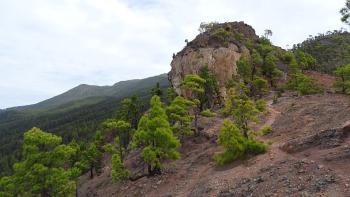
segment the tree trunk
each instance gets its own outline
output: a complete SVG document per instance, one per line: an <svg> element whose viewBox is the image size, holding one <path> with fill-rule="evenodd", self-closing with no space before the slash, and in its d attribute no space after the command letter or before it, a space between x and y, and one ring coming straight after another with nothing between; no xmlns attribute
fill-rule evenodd
<svg viewBox="0 0 350 197"><path fill-rule="evenodd" d="M271 79L270 82L270 86L273 87L274 87L273 79Z"/></svg>
<svg viewBox="0 0 350 197"><path fill-rule="evenodd" d="M254 81L256 70L256 66L254 65L252 69L251 77L251 81Z"/></svg>
<svg viewBox="0 0 350 197"><path fill-rule="evenodd" d="M160 175L162 173L160 168L158 167L156 167L152 169L152 166L150 165L148 165L148 172L149 176Z"/></svg>
<svg viewBox="0 0 350 197"><path fill-rule="evenodd" d="M342 83L343 81L342 86L342 93L345 94L346 92L345 82L344 84L345 80L345 78L342 74L341 79L342 77Z"/></svg>
<svg viewBox="0 0 350 197"><path fill-rule="evenodd" d="M243 133L245 138L248 138L248 132L244 129Z"/></svg>
<svg viewBox="0 0 350 197"><path fill-rule="evenodd" d="M91 165L90 170L90 179L93 179L94 175L93 174L93 167Z"/></svg>
<svg viewBox="0 0 350 197"><path fill-rule="evenodd" d="M152 166L148 164L148 174L151 175L152 173Z"/></svg>
<svg viewBox="0 0 350 197"><path fill-rule="evenodd" d="M76 195L74 196L78 197L78 185L76 181Z"/></svg>
<svg viewBox="0 0 350 197"><path fill-rule="evenodd" d="M199 136L198 125L198 115L196 111L195 113L194 122L195 132L195 136Z"/></svg>
<svg viewBox="0 0 350 197"><path fill-rule="evenodd" d="M124 158L123 154L122 145L120 144L119 146L120 158L123 163L123 158Z"/></svg>
<svg viewBox="0 0 350 197"><path fill-rule="evenodd" d="M40 196L43 197L50 197L50 195L48 189L44 188L41 192Z"/></svg>
<svg viewBox="0 0 350 197"><path fill-rule="evenodd" d="M243 128L243 133L244 137L248 139L249 135L248 137L248 123L244 123L243 127L242 130Z"/></svg>

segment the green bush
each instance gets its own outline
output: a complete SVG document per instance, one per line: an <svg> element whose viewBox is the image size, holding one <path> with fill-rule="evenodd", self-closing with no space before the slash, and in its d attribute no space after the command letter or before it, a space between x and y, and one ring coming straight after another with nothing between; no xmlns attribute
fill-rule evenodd
<svg viewBox="0 0 350 197"><path fill-rule="evenodd" d="M253 139L248 139L246 143L246 152L247 154L251 154L255 155L265 153L266 151L266 145L260 142Z"/></svg>
<svg viewBox="0 0 350 197"><path fill-rule="evenodd" d="M296 90L297 91L303 95L307 95L319 93L322 91L322 87L321 89L317 84L316 85L313 79L303 74L299 73L292 76L291 80L288 81L287 87L292 90Z"/></svg>
<svg viewBox="0 0 350 197"><path fill-rule="evenodd" d="M225 149L223 153L218 154L214 156L214 160L220 165L226 164L238 159L243 156L247 154L260 154L266 152L266 146L260 142L256 141L255 139L249 138L244 137L239 128L235 124L228 120L225 120L223 127L221 128L218 140L218 144L222 145Z"/></svg>
<svg viewBox="0 0 350 197"><path fill-rule="evenodd" d="M297 89L300 93L304 95L315 94L321 92L321 90L314 82L310 77L305 76L300 79L301 80Z"/></svg>
<svg viewBox="0 0 350 197"><path fill-rule="evenodd" d="M350 64L348 64L337 68L335 72L334 72L338 79L337 80L334 84L334 85L337 89L337 92L345 94L347 94L349 93L350 85Z"/></svg>
<svg viewBox="0 0 350 197"><path fill-rule="evenodd" d="M266 126L262 128L261 131L262 135L266 135L272 132L272 127L270 126Z"/></svg>
<svg viewBox="0 0 350 197"><path fill-rule="evenodd" d="M201 112L201 114L202 116L207 117L214 117L218 115L216 113L211 111L210 109L207 109Z"/></svg>
<svg viewBox="0 0 350 197"><path fill-rule="evenodd" d="M268 145L272 145L273 143L273 141L272 140L268 140L267 143Z"/></svg>
<svg viewBox="0 0 350 197"><path fill-rule="evenodd" d="M236 160L242 156L243 156L244 152L238 149L233 149L235 150L228 151L224 151L223 153L216 155L214 155L214 159L218 165L224 165L229 163L235 160Z"/></svg>
<svg viewBox="0 0 350 197"><path fill-rule="evenodd" d="M223 39L232 35L232 33L227 31L226 30L222 28L219 28L215 30L211 35L214 37L218 38Z"/></svg>
<svg viewBox="0 0 350 197"><path fill-rule="evenodd" d="M256 77L252 82L253 89L254 91L254 95L259 97L260 98L264 95L268 93L269 91L268 83L267 80L264 79L260 77Z"/></svg>
<svg viewBox="0 0 350 197"><path fill-rule="evenodd" d="M256 105L256 109L257 109L261 112L263 113L267 111L267 106L266 101L259 99L261 100L257 100L255 104Z"/></svg>
<svg viewBox="0 0 350 197"><path fill-rule="evenodd" d="M124 180L126 180L129 176L129 172L124 166L119 155L118 154L114 154L112 157L111 162L112 160L112 168L111 172L113 180L113 181L118 182Z"/></svg>

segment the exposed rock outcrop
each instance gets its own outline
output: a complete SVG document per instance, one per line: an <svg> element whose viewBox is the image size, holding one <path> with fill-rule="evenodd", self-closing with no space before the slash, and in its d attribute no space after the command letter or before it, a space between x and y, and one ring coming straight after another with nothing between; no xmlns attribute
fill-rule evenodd
<svg viewBox="0 0 350 197"><path fill-rule="evenodd" d="M245 45L246 40L253 42L258 39L253 28L252 27L241 22L233 22L231 23L215 24L214 27L198 35L193 41L189 42L185 48L175 55L171 63L171 70L169 74L169 79L178 94L186 96L187 92L182 91L180 87L181 83L186 75L191 74L199 74L201 70L204 66L208 66L209 70L215 75L219 84L220 97L224 97L226 93L226 86L228 81L237 74L237 67L236 63L242 55L245 56L249 56L249 51ZM216 35L219 28L228 35L220 36Z"/></svg>
<svg viewBox="0 0 350 197"><path fill-rule="evenodd" d="M321 131L306 137L294 139L287 142L281 146L281 149L289 153L299 152L312 147L319 146L322 148L332 148L338 146L343 142L344 134L343 130L338 128L339 129L329 129Z"/></svg>

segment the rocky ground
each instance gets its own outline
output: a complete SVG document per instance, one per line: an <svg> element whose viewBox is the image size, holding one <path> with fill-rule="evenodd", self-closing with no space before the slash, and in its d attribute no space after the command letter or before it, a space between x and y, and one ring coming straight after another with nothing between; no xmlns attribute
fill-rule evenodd
<svg viewBox="0 0 350 197"><path fill-rule="evenodd" d="M115 184L111 182L108 163L101 175L92 180L82 176L79 186L79 196L243 196L346 196L350 196L350 147L349 128L343 129L345 123L350 120L350 96L331 94L324 94L308 96L293 96L293 94L285 94L277 103L269 105L269 112L261 117L262 121L258 124L252 125L256 130L269 124L273 127L273 132L259 139L273 142L266 154L253 157L248 157L226 166L218 167L212 160L213 155L222 150L216 143L216 138L223 120L219 118L201 120L205 135L195 138L189 138L185 140L181 149L182 156L180 160L166 164L163 175L150 178L145 177L133 182L129 181L121 184ZM128 164L129 168L135 166L136 160L132 161L135 155L132 155Z"/></svg>

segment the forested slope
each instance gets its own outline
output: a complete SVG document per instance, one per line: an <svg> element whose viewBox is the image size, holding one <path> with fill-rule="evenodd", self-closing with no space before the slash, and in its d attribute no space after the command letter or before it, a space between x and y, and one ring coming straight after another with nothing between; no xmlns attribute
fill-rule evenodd
<svg viewBox="0 0 350 197"><path fill-rule="evenodd" d="M312 37L312 36L303 42L294 46L294 50L299 49L307 53L312 55L317 61L315 66L313 69L317 71L328 73L332 73L335 69L335 68L350 62L350 33L345 31L340 30L340 31L336 30L332 32L329 31L325 34L320 34L316 36Z"/></svg>
<svg viewBox="0 0 350 197"><path fill-rule="evenodd" d="M62 94L37 104L28 106L13 108L3 111L0 115L0 176L9 173L13 163L20 154L19 148L22 142L23 132L35 126L59 135L63 137L64 142L68 142L73 139L80 140L90 139L98 128L101 122L107 118L112 117L117 110L122 99L134 95L138 95L143 102L150 98L150 91L159 81L161 89L166 89L169 85L166 73L161 75L139 80L133 80L116 83L115 85L102 87L96 86L81 85Z"/></svg>

